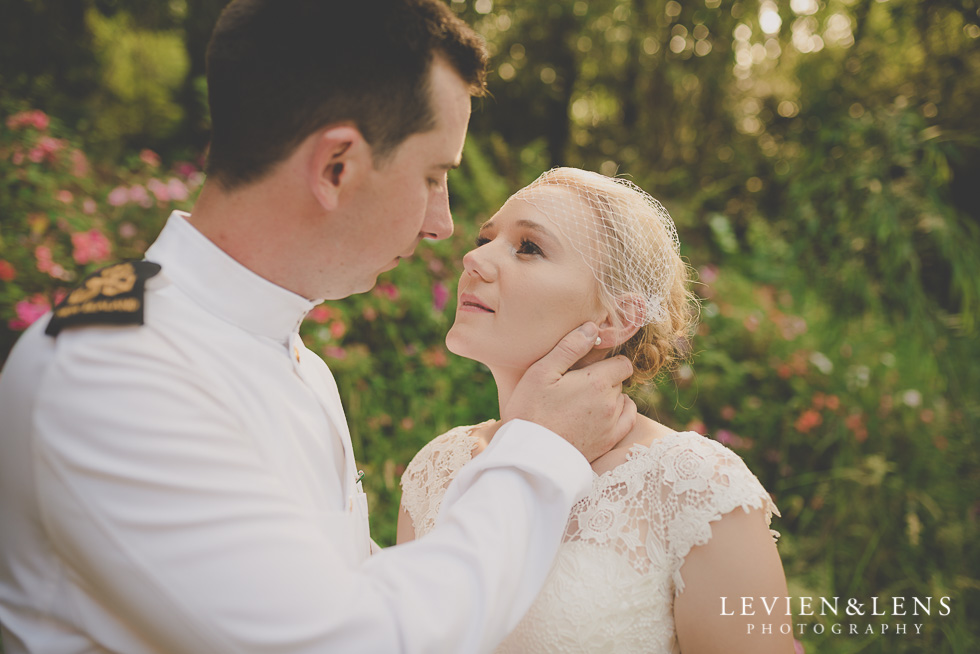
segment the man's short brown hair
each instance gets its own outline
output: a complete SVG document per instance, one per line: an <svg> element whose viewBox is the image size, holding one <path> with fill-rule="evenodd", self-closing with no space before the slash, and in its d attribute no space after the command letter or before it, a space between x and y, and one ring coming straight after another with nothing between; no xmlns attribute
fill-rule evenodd
<svg viewBox="0 0 980 654"><path fill-rule="evenodd" d="M234 0L222 13L213 32L207 54L208 91L211 116L211 142L206 172L227 190L257 180L285 158L311 133L329 124L348 122L356 125L372 148L376 164L411 135L434 128L434 110L430 101L429 73L434 55L443 55L469 86L472 95L484 94L487 53L482 39L440 0Z"/></svg>

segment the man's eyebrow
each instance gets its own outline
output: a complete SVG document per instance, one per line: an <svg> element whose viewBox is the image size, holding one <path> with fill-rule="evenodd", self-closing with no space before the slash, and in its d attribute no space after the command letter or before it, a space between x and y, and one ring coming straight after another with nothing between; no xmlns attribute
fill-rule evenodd
<svg viewBox="0 0 980 654"><path fill-rule="evenodd" d="M445 163L436 165L436 168L447 171L457 169L461 166L461 160L456 160L455 162L449 163Z"/></svg>

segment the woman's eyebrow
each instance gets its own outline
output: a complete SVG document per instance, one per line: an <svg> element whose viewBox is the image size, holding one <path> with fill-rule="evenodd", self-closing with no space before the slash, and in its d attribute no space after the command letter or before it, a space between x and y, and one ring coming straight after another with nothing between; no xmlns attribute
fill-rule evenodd
<svg viewBox="0 0 980 654"><path fill-rule="evenodd" d="M557 245L561 246L561 241L554 232L550 230L540 223L527 219L519 219L514 222L515 226L536 232L544 236ZM497 227L492 218L481 225L479 229L480 233Z"/></svg>
<svg viewBox="0 0 980 654"><path fill-rule="evenodd" d="M515 225L540 233L549 238L556 241L558 240L554 233L541 224L537 222L525 219L517 220Z"/></svg>

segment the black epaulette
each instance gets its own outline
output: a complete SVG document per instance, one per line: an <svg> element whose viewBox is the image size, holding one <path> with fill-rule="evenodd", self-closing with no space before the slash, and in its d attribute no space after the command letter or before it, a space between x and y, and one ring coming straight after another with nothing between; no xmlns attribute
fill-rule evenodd
<svg viewBox="0 0 980 654"><path fill-rule="evenodd" d="M101 269L86 277L81 284L54 308L52 317L44 333L54 337L63 329L77 326L106 324L121 325L142 325L144 321L144 288L146 280L160 272L161 265L144 260L119 263Z"/></svg>

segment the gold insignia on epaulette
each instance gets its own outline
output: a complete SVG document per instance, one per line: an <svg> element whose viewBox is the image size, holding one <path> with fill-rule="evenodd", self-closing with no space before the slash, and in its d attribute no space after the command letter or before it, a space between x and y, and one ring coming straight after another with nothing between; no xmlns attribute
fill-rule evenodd
<svg viewBox="0 0 980 654"><path fill-rule="evenodd" d="M132 261L112 265L97 271L89 276L54 309L52 318L44 333L55 337L63 328L97 324L143 325L144 293L145 281L161 271L161 265L147 261Z"/></svg>

